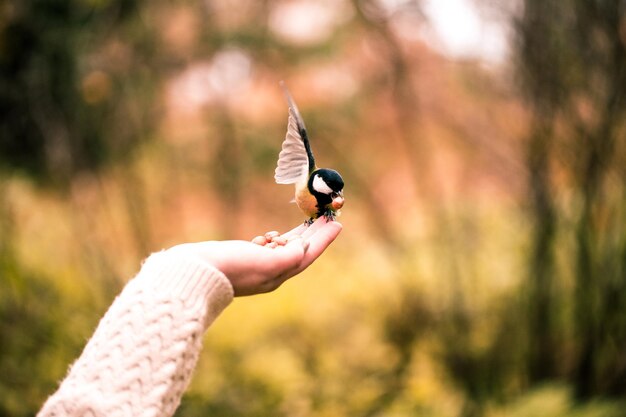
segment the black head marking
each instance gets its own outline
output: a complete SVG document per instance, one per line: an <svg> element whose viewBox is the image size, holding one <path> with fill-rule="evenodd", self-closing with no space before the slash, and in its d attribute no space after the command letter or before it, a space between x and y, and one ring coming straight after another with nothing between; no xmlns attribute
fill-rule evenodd
<svg viewBox="0 0 626 417"><path fill-rule="evenodd" d="M308 181L308 190L316 198L318 212L317 213L317 218L329 212L329 206L335 197L336 197L342 193L344 185L343 179L338 172L330 169L318 169L311 174Z"/></svg>
<svg viewBox="0 0 626 417"><path fill-rule="evenodd" d="M324 196L328 197L330 203L331 199L332 201L331 194L341 192L344 187L344 182L340 174L336 170L322 168L314 171L310 176L308 183L309 191L318 198Z"/></svg>

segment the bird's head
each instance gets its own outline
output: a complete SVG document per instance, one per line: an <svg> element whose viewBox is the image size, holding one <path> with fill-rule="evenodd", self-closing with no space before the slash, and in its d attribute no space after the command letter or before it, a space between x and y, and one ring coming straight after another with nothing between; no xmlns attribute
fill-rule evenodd
<svg viewBox="0 0 626 417"><path fill-rule="evenodd" d="M342 208L344 204L343 190L344 186L344 182L340 174L336 170L322 168L314 171L309 177L308 186L309 190L316 198L320 207L324 207L329 206L334 212Z"/></svg>

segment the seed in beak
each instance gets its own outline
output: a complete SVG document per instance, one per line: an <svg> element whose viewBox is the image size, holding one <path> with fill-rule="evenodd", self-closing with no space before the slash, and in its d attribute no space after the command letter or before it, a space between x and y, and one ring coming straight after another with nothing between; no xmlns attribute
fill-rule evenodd
<svg viewBox="0 0 626 417"><path fill-rule="evenodd" d="M341 196L337 196L332 200L331 205L332 209L336 211L342 208L344 204L344 198Z"/></svg>

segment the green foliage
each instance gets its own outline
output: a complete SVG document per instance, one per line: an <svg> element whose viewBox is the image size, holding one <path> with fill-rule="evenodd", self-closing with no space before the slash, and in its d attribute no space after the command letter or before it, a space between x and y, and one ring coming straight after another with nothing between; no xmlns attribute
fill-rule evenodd
<svg viewBox="0 0 626 417"><path fill-rule="evenodd" d="M525 417L619 417L624 415L624 405L618 402L594 401L581 405L576 403L573 399L568 389L562 386L554 385L550 386L543 386L531 391L527 394L501 409L494 409L488 416Z"/></svg>
<svg viewBox="0 0 626 417"><path fill-rule="evenodd" d="M0 366L3 376L0 385L0 415L13 416L29 416L38 410L43 400L55 390L59 376L63 375L68 365L82 348L83 339L77 334L72 332L72 321L67 318L72 314L69 308L60 310L58 308L65 295L52 286L50 278L26 271L12 260L5 257L0 264L0 283L3 289L0 295Z"/></svg>

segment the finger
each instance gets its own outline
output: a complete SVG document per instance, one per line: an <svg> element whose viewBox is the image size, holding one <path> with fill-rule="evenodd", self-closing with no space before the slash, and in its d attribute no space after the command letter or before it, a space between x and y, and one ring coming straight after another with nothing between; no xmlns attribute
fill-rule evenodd
<svg viewBox="0 0 626 417"><path fill-rule="evenodd" d="M275 237L280 235L281 234L277 231L272 231L265 233L264 237L266 238L269 243L274 237Z"/></svg>
<svg viewBox="0 0 626 417"><path fill-rule="evenodd" d="M272 239L272 243L275 243L280 246L284 246L288 241L284 236L277 236Z"/></svg>
<svg viewBox="0 0 626 417"><path fill-rule="evenodd" d="M256 237L252 239L252 243L254 243L258 245L263 246L267 244L267 239L264 237L266 236L256 236Z"/></svg>
<svg viewBox="0 0 626 417"><path fill-rule="evenodd" d="M300 235L308 228L305 224L300 224L300 225L287 232L286 232L280 236L287 238L285 239L287 239L291 238L295 236Z"/></svg>
<svg viewBox="0 0 626 417"><path fill-rule="evenodd" d="M302 237L306 240L308 239L327 224L328 220L323 216L319 218L302 233Z"/></svg>
<svg viewBox="0 0 626 417"><path fill-rule="evenodd" d="M314 234L308 239L309 245L307 250L303 257L302 262L298 267L294 273L294 275L304 270L319 257L330 244L335 240L342 230L342 224L336 221L329 222L324 222Z"/></svg>

